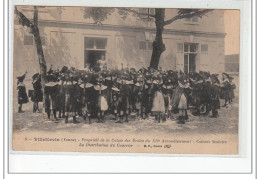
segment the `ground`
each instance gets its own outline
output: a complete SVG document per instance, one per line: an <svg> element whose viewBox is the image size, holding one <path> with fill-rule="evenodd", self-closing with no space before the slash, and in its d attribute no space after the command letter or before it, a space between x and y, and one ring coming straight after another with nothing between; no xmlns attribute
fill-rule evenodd
<svg viewBox="0 0 260 179"><path fill-rule="evenodd" d="M46 121L46 113L32 113L32 102L27 103L23 107L24 113L17 113L17 106L15 103L13 110L14 110L13 117L13 132L56 132L65 132L69 131L73 133L105 133L109 134L118 133L140 134L159 133L165 134L178 133L182 133L186 135L193 134L202 134L200 135L209 134L223 134L238 135L238 98L235 98L232 104L225 107L221 107L218 118L210 118L211 114L207 116L194 116L188 111L189 119L185 124L178 124L176 118L178 114L174 115L171 119L169 119L164 123L156 123L153 117L145 120L139 120L133 115L129 117L129 122L120 124L111 119L114 117L110 115L105 116L106 122L104 123L97 123L95 118L92 124L86 123L81 117L76 118L81 122L77 124L73 124L71 118L69 119L69 123L65 125L64 118L60 119L58 123L55 123L51 121ZM41 104L41 110L43 111ZM223 101L220 102L223 104Z"/></svg>

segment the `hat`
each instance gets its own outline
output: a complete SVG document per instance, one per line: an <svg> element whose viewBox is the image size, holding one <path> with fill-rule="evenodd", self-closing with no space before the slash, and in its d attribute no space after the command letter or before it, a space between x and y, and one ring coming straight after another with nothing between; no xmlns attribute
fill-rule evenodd
<svg viewBox="0 0 260 179"><path fill-rule="evenodd" d="M17 77L18 81L21 81L22 82L25 78L27 72L24 72L26 73L21 76L19 76Z"/></svg>
<svg viewBox="0 0 260 179"><path fill-rule="evenodd" d="M223 74L226 78L230 78L230 77L227 73L222 73L222 76Z"/></svg>
<svg viewBox="0 0 260 179"><path fill-rule="evenodd" d="M20 76L16 78L20 81L23 81L25 77L26 76Z"/></svg>
<svg viewBox="0 0 260 179"><path fill-rule="evenodd" d="M52 64L48 72L46 73L48 74L52 74L53 73L52 66Z"/></svg>
<svg viewBox="0 0 260 179"><path fill-rule="evenodd" d="M67 66L63 66L60 72L62 73L66 73L68 71L68 67Z"/></svg>
<svg viewBox="0 0 260 179"><path fill-rule="evenodd" d="M47 75L46 76L46 80L49 82L54 82L58 80L58 79L55 75L51 74Z"/></svg>
<svg viewBox="0 0 260 179"><path fill-rule="evenodd" d="M39 73L35 73L32 77L33 81L34 80L40 76L40 74Z"/></svg>
<svg viewBox="0 0 260 179"><path fill-rule="evenodd" d="M201 75L198 73L194 72L190 77L193 79L198 81L198 80L202 79Z"/></svg>
<svg viewBox="0 0 260 179"><path fill-rule="evenodd" d="M213 74L211 75L212 83L216 83L220 84L220 82L218 78L218 74Z"/></svg>
<svg viewBox="0 0 260 179"><path fill-rule="evenodd" d="M145 77L141 74L139 74L137 78L137 81L144 81Z"/></svg>

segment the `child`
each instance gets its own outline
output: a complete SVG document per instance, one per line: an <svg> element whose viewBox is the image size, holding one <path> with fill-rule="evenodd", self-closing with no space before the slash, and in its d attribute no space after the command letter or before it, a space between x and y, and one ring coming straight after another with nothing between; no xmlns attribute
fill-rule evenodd
<svg viewBox="0 0 260 179"><path fill-rule="evenodd" d="M94 88L98 93L98 123L102 122L103 123L105 122L104 118L104 114L105 112L108 108L107 99L106 101L105 95L105 91L107 88L107 86L103 85L103 77L100 75L97 81L98 81L97 85L94 86Z"/></svg>
<svg viewBox="0 0 260 179"><path fill-rule="evenodd" d="M87 79L88 75L86 75L81 79L83 80L81 84L80 85L81 89L81 93L83 97L82 102L83 100L82 105L82 112L83 120L87 121L86 120L88 116L89 122L90 125L91 123L91 116L90 109L88 105L87 92L89 88L93 87L93 85L92 84L87 82Z"/></svg>
<svg viewBox="0 0 260 179"><path fill-rule="evenodd" d="M162 81L160 77L159 78L153 81L153 82L155 89L154 89L155 91L153 99L152 109L151 110L155 117L155 119L159 124L165 112L165 105L164 98L161 88Z"/></svg>
<svg viewBox="0 0 260 179"><path fill-rule="evenodd" d="M220 109L220 101L219 97L220 91L220 83L217 77L217 74L212 74L211 77L212 84L211 91L211 102L212 112L212 116L213 118L217 118L218 116L218 109Z"/></svg>
<svg viewBox="0 0 260 179"><path fill-rule="evenodd" d="M172 99L173 105L172 103L173 108L178 108L179 110L180 116L179 114L178 123L181 124L185 124L185 120L188 119L187 110L188 109L187 98L186 90L189 88L189 84L187 80L187 76L186 75L182 75L184 76L181 76L178 82L178 86L177 86L173 96L173 101Z"/></svg>
<svg viewBox="0 0 260 179"><path fill-rule="evenodd" d="M145 100L148 100L146 99L145 98L145 94L148 87L144 82L144 80L145 80L143 75L139 75L137 79L137 83L136 81L134 89L135 93L134 91L135 103L135 109L136 109L138 114L137 115L138 119L143 118L145 118L145 109L146 111L145 104Z"/></svg>
<svg viewBox="0 0 260 179"><path fill-rule="evenodd" d="M115 123L123 123L123 118L125 115L125 122L128 122L129 108L129 87L126 83L128 79L128 77L124 75L118 81L120 85L120 92L118 102L118 109L120 117L120 119Z"/></svg>
<svg viewBox="0 0 260 179"><path fill-rule="evenodd" d="M33 81L32 84L34 89L33 92L32 100L33 102L33 113L38 112L40 112L39 108L38 103L43 101L43 95L41 83L41 75L38 73L37 73L32 77Z"/></svg>
<svg viewBox="0 0 260 179"><path fill-rule="evenodd" d="M22 104L24 104L28 102L28 97L26 92L26 88L23 82L27 73L27 72L26 70L25 74L19 77L17 77L18 81L17 83L18 97L18 102L19 106L18 109L18 113L23 113L24 111L22 109Z"/></svg>

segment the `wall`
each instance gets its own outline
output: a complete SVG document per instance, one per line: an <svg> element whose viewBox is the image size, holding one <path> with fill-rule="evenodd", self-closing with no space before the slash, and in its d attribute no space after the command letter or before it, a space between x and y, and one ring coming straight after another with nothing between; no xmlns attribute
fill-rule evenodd
<svg viewBox="0 0 260 179"><path fill-rule="evenodd" d="M68 8L62 9L62 13L58 13L57 8L52 8L40 10L39 20L46 16L45 21L39 21L41 35L45 36L46 43L43 47L48 69L52 64L54 68L60 68L65 65L71 67L84 68L84 37L107 37L106 57L107 63L109 68L121 68L121 63L126 66L137 68L149 66L152 50L147 49L143 50L139 49L139 41L152 41L154 37L154 30L151 28L154 23L146 24L142 24L142 22L129 17L131 21L123 20L117 16L111 16L110 23L117 23L117 25L98 25L74 22L77 21L91 22L82 17L81 15L79 19L75 19L77 13L82 13L82 9L77 11L73 8L69 9ZM214 23L217 22L220 24L218 28L207 24L214 17L212 11L209 15L206 20L200 20L198 25L184 24L180 21L176 21L176 24L168 25L163 35L163 40L166 46L166 51L162 54L159 66L165 69L172 69L183 70L183 64L184 54L177 52L177 43L192 42L202 44L208 44L208 54L198 54L197 70L203 70L218 73L224 70L224 38L222 24L221 25L223 11L214 11L218 17ZM14 31L14 70L14 77L28 70L28 76L31 77L34 73L39 72L39 65L35 45L23 45L23 35L30 34L27 28L20 25L15 20ZM26 10L27 16L31 17L33 11ZM116 26L119 24L124 25L128 24L136 26ZM187 30L193 30L193 33ZM137 27L142 25L145 27ZM190 35L193 36L192 41Z"/></svg>

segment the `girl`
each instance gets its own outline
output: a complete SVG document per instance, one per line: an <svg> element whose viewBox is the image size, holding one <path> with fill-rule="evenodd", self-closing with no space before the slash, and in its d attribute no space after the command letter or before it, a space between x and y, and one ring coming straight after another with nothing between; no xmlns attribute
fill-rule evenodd
<svg viewBox="0 0 260 179"><path fill-rule="evenodd" d="M151 111L152 111L155 117L155 119L159 124L165 112L165 105L164 98L161 88L162 81L160 77L159 78L153 81L154 87L155 87L155 91L153 99L153 103Z"/></svg>
<svg viewBox="0 0 260 179"><path fill-rule="evenodd" d="M185 124L185 120L189 119L188 118L187 111L188 107L187 100L187 95L186 91L189 87L189 84L187 80L187 76L185 75L183 76L181 76L178 82L178 86L176 88L174 93L172 102L172 106L174 109L178 108L180 114L178 119L178 123L183 124Z"/></svg>
<svg viewBox="0 0 260 179"><path fill-rule="evenodd" d="M28 102L28 97L26 92L26 88L23 82L27 73L27 72L26 70L25 74L19 77L17 77L18 81L17 83L18 97L18 102L19 106L18 109L18 113L21 113L25 111L22 111L22 104L24 104Z"/></svg>
<svg viewBox="0 0 260 179"><path fill-rule="evenodd" d="M107 88L107 86L103 85L103 77L100 75L97 81L97 85L94 86L94 88L98 93L98 123L102 122L103 123L105 122L104 118L104 114L105 112L108 108L107 100L105 96L105 91Z"/></svg>

